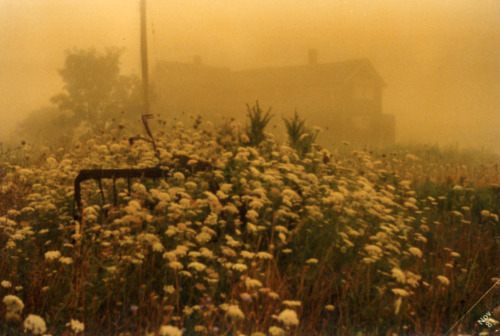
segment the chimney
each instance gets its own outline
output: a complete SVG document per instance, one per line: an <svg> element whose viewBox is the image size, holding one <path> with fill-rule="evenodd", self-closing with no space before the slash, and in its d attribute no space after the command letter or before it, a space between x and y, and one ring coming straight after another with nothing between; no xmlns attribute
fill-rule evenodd
<svg viewBox="0 0 500 336"><path fill-rule="evenodd" d="M201 57L199 55L195 55L193 59L193 64L196 66L201 66L202 62Z"/></svg>
<svg viewBox="0 0 500 336"><path fill-rule="evenodd" d="M317 64L318 54L316 49L309 49L308 54L308 64L312 66Z"/></svg>

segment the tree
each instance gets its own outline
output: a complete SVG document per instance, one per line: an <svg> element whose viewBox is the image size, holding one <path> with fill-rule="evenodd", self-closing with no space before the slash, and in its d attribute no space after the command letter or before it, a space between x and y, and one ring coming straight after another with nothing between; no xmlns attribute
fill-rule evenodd
<svg viewBox="0 0 500 336"><path fill-rule="evenodd" d="M94 49L77 49L67 52L64 67L58 71L64 82L63 92L53 97L51 101L64 111L71 111L78 122L86 121L94 128L101 126L107 121L117 117L121 111L141 108L138 93L140 86L138 79L132 76L125 76L120 74L120 59L123 49L109 48L103 53L99 53Z"/></svg>

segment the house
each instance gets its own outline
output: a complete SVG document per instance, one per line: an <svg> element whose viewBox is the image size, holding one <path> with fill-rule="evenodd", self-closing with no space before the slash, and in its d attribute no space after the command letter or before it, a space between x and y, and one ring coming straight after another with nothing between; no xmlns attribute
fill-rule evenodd
<svg viewBox="0 0 500 336"><path fill-rule="evenodd" d="M301 116L306 118L309 125L322 127L324 132L320 136L320 143L328 145L346 140L354 143L380 145L393 143L395 135L395 117L382 112L382 102L383 90L386 85L369 60L363 59L329 63L318 63L316 50L309 50L309 63L302 65L232 71L228 69L203 65L198 57L192 64L171 62L159 63L153 74L158 96L158 107L162 113L175 114L181 111L187 113L212 114L216 113L241 119L246 115L245 103L253 105L257 99L262 108L271 107L275 124L283 124L280 117L289 117L296 111Z"/></svg>

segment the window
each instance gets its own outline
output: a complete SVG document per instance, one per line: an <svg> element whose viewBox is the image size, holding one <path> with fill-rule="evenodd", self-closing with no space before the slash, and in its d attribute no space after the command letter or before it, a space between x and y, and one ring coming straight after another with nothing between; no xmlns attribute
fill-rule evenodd
<svg viewBox="0 0 500 336"><path fill-rule="evenodd" d="M373 100L374 96L374 88L366 84L361 84L357 86L356 86L354 90L354 95L356 99L365 100Z"/></svg>

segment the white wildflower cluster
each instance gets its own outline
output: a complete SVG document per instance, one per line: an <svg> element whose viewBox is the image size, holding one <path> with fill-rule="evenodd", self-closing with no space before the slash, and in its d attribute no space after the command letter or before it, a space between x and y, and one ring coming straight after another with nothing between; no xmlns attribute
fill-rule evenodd
<svg viewBox="0 0 500 336"><path fill-rule="evenodd" d="M160 327L159 335L162 336L182 336L182 331L178 328L174 326L169 325L165 325Z"/></svg>
<svg viewBox="0 0 500 336"><path fill-rule="evenodd" d="M20 300L17 296L11 295L6 295L3 299L3 303L5 304L7 313L8 312L15 313L21 313L24 307L24 304L21 299Z"/></svg>
<svg viewBox="0 0 500 336"><path fill-rule="evenodd" d="M287 328L298 326L299 322L297 315L297 314L294 310L288 309L284 309L278 316L278 321L280 321Z"/></svg>
<svg viewBox="0 0 500 336"><path fill-rule="evenodd" d="M61 258L61 253L58 251L49 251L45 253L45 260L51 261L58 260Z"/></svg>
<svg viewBox="0 0 500 336"><path fill-rule="evenodd" d="M239 320L244 319L245 316L241 310L238 305L229 305L229 306L226 313L231 319L235 320Z"/></svg>
<svg viewBox="0 0 500 336"><path fill-rule="evenodd" d="M23 324L24 328L24 329L29 331L33 334L35 335L39 335L43 334L47 330L46 325L44 319L37 315L31 314L29 314L26 318Z"/></svg>
<svg viewBox="0 0 500 336"><path fill-rule="evenodd" d="M20 323L21 319L21 315L22 311L24 308L24 304L21 299L14 295L6 295L3 299L2 301L5 306L5 310L6 312L4 318L7 323L12 322Z"/></svg>
<svg viewBox="0 0 500 336"><path fill-rule="evenodd" d="M67 327L68 325L72 331L76 334L81 333L83 333L85 329L84 323L80 322L80 321L75 319L71 319L69 323L67 323Z"/></svg>

